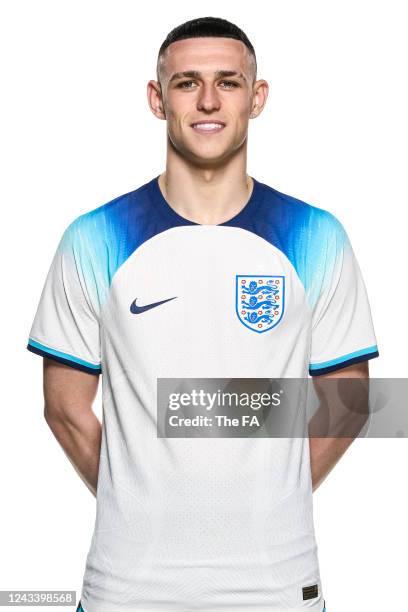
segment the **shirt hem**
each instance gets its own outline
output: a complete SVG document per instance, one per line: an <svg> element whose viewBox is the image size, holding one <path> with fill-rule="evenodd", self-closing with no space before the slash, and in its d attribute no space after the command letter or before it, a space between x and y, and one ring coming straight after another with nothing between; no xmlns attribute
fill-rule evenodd
<svg viewBox="0 0 408 612"><path fill-rule="evenodd" d="M318 602L311 606L305 606L301 607L291 608L284 608L267 605L251 606L226 606L218 605L213 607L199 606L182 606L178 605L174 606L168 605L159 606L155 605L151 607L117 606L110 605L107 607L97 604L93 605L90 601L81 596L81 604L83 608L83 612L172 612L263 612L323 612L325 609L325 602L322 596Z"/></svg>

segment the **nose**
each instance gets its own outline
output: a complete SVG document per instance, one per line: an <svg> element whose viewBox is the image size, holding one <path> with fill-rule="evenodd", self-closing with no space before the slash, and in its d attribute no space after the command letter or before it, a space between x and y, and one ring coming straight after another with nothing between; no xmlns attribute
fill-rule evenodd
<svg viewBox="0 0 408 612"><path fill-rule="evenodd" d="M214 110L218 110L220 106L220 101L218 93L215 86L212 84L204 84L202 88L199 96L197 100L197 110L203 110L209 112Z"/></svg>

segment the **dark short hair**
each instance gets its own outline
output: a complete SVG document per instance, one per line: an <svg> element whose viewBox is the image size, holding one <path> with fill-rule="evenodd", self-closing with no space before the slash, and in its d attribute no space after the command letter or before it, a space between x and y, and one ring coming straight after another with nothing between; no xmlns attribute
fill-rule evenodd
<svg viewBox="0 0 408 612"><path fill-rule="evenodd" d="M236 39L244 43L253 58L255 70L254 73L254 79L256 78L257 66L256 56L254 48L247 36L239 27L227 20L216 17L201 17L186 22L178 26L171 30L161 45L158 54L156 69L158 81L159 79L159 69L160 63L168 46L172 43L187 38L210 37L224 37Z"/></svg>

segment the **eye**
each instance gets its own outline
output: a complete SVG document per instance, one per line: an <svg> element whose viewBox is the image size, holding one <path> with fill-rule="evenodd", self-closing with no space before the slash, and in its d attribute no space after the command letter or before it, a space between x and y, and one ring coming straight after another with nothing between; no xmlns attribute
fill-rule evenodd
<svg viewBox="0 0 408 612"><path fill-rule="evenodd" d="M185 85L187 85L194 82L195 81L184 81L177 85L178 88L181 88L190 89L190 87L185 87Z"/></svg>
<svg viewBox="0 0 408 612"><path fill-rule="evenodd" d="M221 81L221 83L225 83L229 85L233 85L231 86L236 87L239 85L237 83L230 81Z"/></svg>

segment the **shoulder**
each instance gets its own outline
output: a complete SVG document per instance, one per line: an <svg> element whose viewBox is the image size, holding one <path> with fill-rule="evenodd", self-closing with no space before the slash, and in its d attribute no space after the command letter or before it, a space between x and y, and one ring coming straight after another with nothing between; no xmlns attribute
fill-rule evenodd
<svg viewBox="0 0 408 612"><path fill-rule="evenodd" d="M95 291L101 304L106 299L113 277L118 269L136 248L145 232L144 228L149 226L149 220L151 212L151 203L145 185L119 196L75 218L64 231L59 248L61 254L67 261L71 261L76 269L83 275L87 283L96 285Z"/></svg>
<svg viewBox="0 0 408 612"><path fill-rule="evenodd" d="M346 234L343 224L338 217L328 210L310 202L278 190L262 182L263 197L257 213L270 228L275 228L283 243L289 242L301 249L313 245L323 247L325 242L335 240L339 242L344 241Z"/></svg>
<svg viewBox="0 0 408 612"><path fill-rule="evenodd" d="M328 210L289 194L285 193L266 184L262 183L264 194L264 205L267 207L277 206L282 212L286 211L287 213L299 218L318 224L324 224L328 227L339 228L341 224L338 218Z"/></svg>
<svg viewBox="0 0 408 612"><path fill-rule="evenodd" d="M148 210L149 200L147 196L147 183L137 189L127 192L80 215L73 219L64 231L62 240L65 245L69 245L80 247L86 244L96 244L101 242L115 242L120 235L143 215L147 214Z"/></svg>

